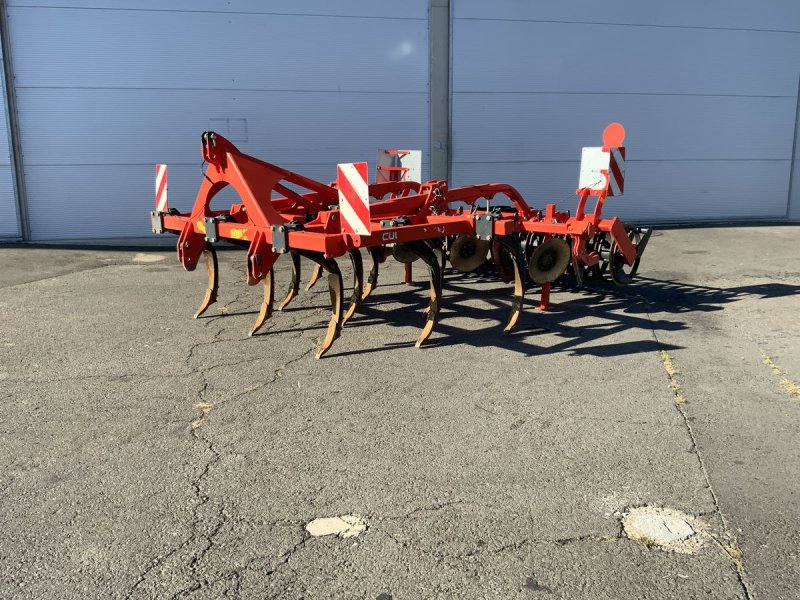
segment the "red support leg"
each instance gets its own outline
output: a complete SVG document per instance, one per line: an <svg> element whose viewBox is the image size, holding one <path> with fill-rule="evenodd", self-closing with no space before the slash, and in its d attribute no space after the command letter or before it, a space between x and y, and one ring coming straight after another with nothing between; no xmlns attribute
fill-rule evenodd
<svg viewBox="0 0 800 600"><path fill-rule="evenodd" d="M406 284L411 284L412 282L412 264L407 262L404 266L404 281L402 281Z"/></svg>
<svg viewBox="0 0 800 600"><path fill-rule="evenodd" d="M547 310L549 307L550 301L549 303L551 283L542 284L540 299L540 303L538 307L541 310Z"/></svg>

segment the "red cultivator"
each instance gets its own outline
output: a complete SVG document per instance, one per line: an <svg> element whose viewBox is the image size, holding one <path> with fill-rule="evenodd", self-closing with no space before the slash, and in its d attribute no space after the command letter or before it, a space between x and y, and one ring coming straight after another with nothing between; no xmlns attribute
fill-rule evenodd
<svg viewBox="0 0 800 600"><path fill-rule="evenodd" d="M203 254L208 269L208 289L195 317L202 315L216 300L218 287L217 258L212 244L223 239L247 249L247 282L251 285L263 282L264 300L249 335L255 334L272 315L274 298L273 265L283 253L292 259L292 283L279 308L285 308L299 292L302 256L315 264L307 290L327 271L333 313L317 354L317 359L328 351L347 321L377 286L379 266L389 255L408 265L419 258L427 266L430 282L430 300L423 329L416 343L418 348L431 334L441 311L443 274L447 261L460 273L475 270L491 256L500 278L514 284L511 312L503 330L508 334L520 319L528 279L541 286L540 308L547 308L551 284L569 268L578 282L608 273L617 284L625 284L633 277L651 231L626 226L617 218L605 219L600 216L606 196L621 194L624 177L623 128L615 123L606 128L603 148L584 148L577 214L561 213L550 203L542 211L531 208L513 186L498 183L449 188L446 181L419 182L394 180L367 185L365 163L339 165L337 182L327 185L241 153L230 141L210 131L202 134L202 156L208 167L191 213L181 213L166 206L166 167L157 166L157 210L151 213L153 231L178 233L177 255L186 270L194 270ZM353 292L345 309L342 275L335 259L348 254L354 273ZM213 196L230 184L238 194L242 202L220 211L209 208ZM368 279L365 283L361 248L366 249L372 262ZM587 213L587 200L597 197L593 212ZM505 198L504 206L490 204L497 195ZM400 179L406 170L399 166L391 179Z"/></svg>

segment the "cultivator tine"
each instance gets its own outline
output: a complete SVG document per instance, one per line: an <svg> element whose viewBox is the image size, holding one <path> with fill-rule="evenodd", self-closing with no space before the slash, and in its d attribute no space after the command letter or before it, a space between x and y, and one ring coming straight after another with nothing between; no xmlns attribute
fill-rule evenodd
<svg viewBox="0 0 800 600"><path fill-rule="evenodd" d="M259 314L248 335L253 336L272 315L273 311L274 293L274 273L272 268L263 280L264 298L260 308Z"/></svg>
<svg viewBox="0 0 800 600"><path fill-rule="evenodd" d="M368 250L372 263L371 269L361 298L361 302L365 301L371 294L377 285L379 272L379 265L383 256L383 247L378 246L368 248Z"/></svg>
<svg viewBox="0 0 800 600"><path fill-rule="evenodd" d="M426 242L431 249L439 265L440 289L443 287L444 277L444 273L446 266L446 254L443 243L441 239L431 239Z"/></svg>
<svg viewBox="0 0 800 600"><path fill-rule="evenodd" d="M291 252L290 254L292 262L292 277L290 287L286 296L279 306L278 310L282 311L297 295L299 291L301 272L301 263L300 256L295 252Z"/></svg>
<svg viewBox="0 0 800 600"><path fill-rule="evenodd" d="M320 271L324 270L328 272L328 283L331 300L332 312L326 333L315 356L318 360L329 350L333 343L340 335L343 323L343 283L340 269L335 260L325 258L323 254L314 252L303 251L298 253L314 262Z"/></svg>
<svg viewBox="0 0 800 600"><path fill-rule="evenodd" d="M216 252L209 242L207 243L203 253L206 263L208 279L208 286L204 298L194 316L195 319L201 316L208 309L210 305L216 302L218 290L218 262Z"/></svg>
<svg viewBox="0 0 800 600"><path fill-rule="evenodd" d="M312 274L308 282L306 287L306 291L312 289L317 282L321 277L323 269L319 264L315 264L313 269Z"/></svg>
<svg viewBox="0 0 800 600"><path fill-rule="evenodd" d="M496 238L501 248L506 250L510 254L513 261L513 265L514 293L510 315L503 331L506 334L510 333L519 321L524 303L525 273L526 273L524 253L518 238L514 236L505 236ZM502 254L502 250L497 253Z"/></svg>
<svg viewBox="0 0 800 600"><path fill-rule="evenodd" d="M504 259L504 254L502 250L502 246L499 239L494 239L491 246L491 255L497 274L504 283L509 283L514 277L513 268Z"/></svg>
<svg viewBox="0 0 800 600"><path fill-rule="evenodd" d="M423 242L412 242L407 244L407 247L420 257L428 267L430 283L430 302L425 311L426 317L426 321L422 331L415 345L418 349L429 338L438 320L441 300L442 279L441 270L439 259L430 246Z"/></svg>
<svg viewBox="0 0 800 600"><path fill-rule="evenodd" d="M363 263L362 257L359 250L352 250L348 252L352 264L354 275L354 282L353 291L349 305L344 315L342 324L345 324L354 314L362 300L362 291L364 282Z"/></svg>

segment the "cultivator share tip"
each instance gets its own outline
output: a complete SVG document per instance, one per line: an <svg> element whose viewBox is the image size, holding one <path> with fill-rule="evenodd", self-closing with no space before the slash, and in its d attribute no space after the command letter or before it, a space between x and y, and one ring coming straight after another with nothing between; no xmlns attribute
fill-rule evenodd
<svg viewBox="0 0 800 600"><path fill-rule="evenodd" d="M218 286L218 262L216 252L209 242L207 243L203 253L206 263L208 279L208 286L204 298L194 316L195 319L199 318L217 300Z"/></svg>
<svg viewBox="0 0 800 600"><path fill-rule="evenodd" d="M347 322L354 314L362 300L362 292L364 284L363 263L362 257L360 251L356 250L351 250L347 253L351 260L354 276L354 281L353 290L349 306L343 317L343 324Z"/></svg>
<svg viewBox="0 0 800 600"><path fill-rule="evenodd" d="M323 270L328 272L328 282L331 304L331 315L325 335L315 356L318 360L330 349L334 342L340 335L344 320L343 309L343 282L341 272L336 261L332 259L327 259L320 253L306 252L302 254L320 266Z"/></svg>
<svg viewBox="0 0 800 600"><path fill-rule="evenodd" d="M323 271L320 266L315 264L311 275L305 289L307 291L311 290L321 277Z"/></svg>
<svg viewBox="0 0 800 600"><path fill-rule="evenodd" d="M267 273L263 280L263 300L257 318L247 335L252 336L259 331L267 319L271 318L273 313L274 293L274 273L271 268Z"/></svg>
<svg viewBox="0 0 800 600"><path fill-rule="evenodd" d="M194 317L202 316L218 298L218 258L212 244L223 239L246 249L247 284L263 286L263 301L249 335L255 335L273 314L275 280L273 265L286 253L291 262L291 284L277 310L283 310L297 297L301 283L301 257L314 265L306 290L310 290L326 272L332 312L315 357L320 358L329 351L345 325L377 288L380 266L389 256L406 265L406 274L413 262L420 261L428 268L429 297L422 328L415 345L419 348L432 334L440 317L446 261L459 273L468 273L492 263L499 278L513 285L510 312L502 331L509 334L520 322L527 289L540 286L540 310L548 308L551 284L568 271L579 283L609 275L612 282L623 286L633 281L652 230L623 224L617 217L605 218L601 214L606 198L623 194L625 173L624 127L614 122L603 132L603 146L583 149L577 194L579 198L575 215L558 211L553 203L537 211L511 185L496 183L450 188L446 181L416 182L422 161L417 151L383 150L378 152L378 183L368 184L367 163L337 164L337 182L327 185L242 153L230 141L212 131L202 134L201 155L207 166L193 209L185 214L167 205L166 165L156 166L156 210L151 213L152 231L178 234L178 258L186 270L194 271L202 254L209 278L205 296ZM226 186L231 186L242 200L226 210L211 210L210 200ZM335 258L348 254L353 270L352 293L345 309L343 277ZM362 248L369 254L370 270L365 282ZM594 208L586 206L594 198Z"/></svg>
<svg viewBox="0 0 800 600"><path fill-rule="evenodd" d="M281 311L296 297L299 292L301 273L301 263L300 256L295 252L291 252L290 255L292 262L292 277L289 289L286 296L279 306L278 310Z"/></svg>
<svg viewBox="0 0 800 600"><path fill-rule="evenodd" d="M368 252L372 261L371 269L365 286L362 293L361 302L365 301L371 294L377 285L379 272L379 264L385 260L384 249L378 245L374 247L368 248Z"/></svg>

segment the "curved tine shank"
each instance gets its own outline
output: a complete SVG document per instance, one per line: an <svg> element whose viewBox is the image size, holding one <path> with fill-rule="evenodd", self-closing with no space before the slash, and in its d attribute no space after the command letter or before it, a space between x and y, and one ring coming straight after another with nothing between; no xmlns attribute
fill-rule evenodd
<svg viewBox="0 0 800 600"><path fill-rule="evenodd" d="M426 321L422 331L415 345L418 349L429 338L438 320L440 308L441 294L441 276L440 265L437 257L428 245L423 242L411 242L407 246L422 259L428 267L430 284L430 303L426 310Z"/></svg>
<svg viewBox="0 0 800 600"><path fill-rule="evenodd" d="M320 270L328 271L328 283L331 300L332 312L326 333L315 356L318 360L329 350L333 343L340 335L343 322L343 283L340 268L334 259L325 259L323 254L309 251L297 251L303 256L313 261Z"/></svg>
<svg viewBox="0 0 800 600"><path fill-rule="evenodd" d="M514 275L503 262L502 251L502 244L496 239L492 241L491 250L491 255L497 274L504 283L508 283L513 279Z"/></svg>
<svg viewBox="0 0 800 600"><path fill-rule="evenodd" d="M323 269L319 264L315 264L313 269L312 274L306 286L306 291L311 290L318 281L322 275Z"/></svg>
<svg viewBox="0 0 800 600"><path fill-rule="evenodd" d="M497 238L502 249L504 249L510 253L513 259L514 293L512 300L511 312L503 331L505 334L509 334L519 321L524 303L525 275L526 272L524 254L518 238L514 236L505 236Z"/></svg>
<svg viewBox="0 0 800 600"><path fill-rule="evenodd" d="M301 272L301 263L300 256L295 252L291 252L290 254L292 262L292 277L290 287L286 296L279 306L278 310L283 310L297 295L299 291Z"/></svg>
<svg viewBox="0 0 800 600"><path fill-rule="evenodd" d="M377 285L379 272L379 266L381 259L383 256L383 247L379 246L369 247L368 250L372 263L372 264L368 279L363 291L361 302L365 301L371 294Z"/></svg>
<svg viewBox="0 0 800 600"><path fill-rule="evenodd" d="M426 243L430 248L438 262L440 270L439 273L439 284L440 294L443 287L444 277L444 272L446 265L446 254L439 240L426 240ZM430 310L430 305L424 309L423 314L428 314Z"/></svg>
<svg viewBox="0 0 800 600"><path fill-rule="evenodd" d="M440 269L440 287L443 287L444 277L444 273L446 266L446 254L442 240L438 239L433 240L429 240L428 243L438 261Z"/></svg>
<svg viewBox="0 0 800 600"><path fill-rule="evenodd" d="M273 312L274 292L274 272L271 268L263 281L264 294L264 298L260 308L259 314L248 334L251 337L264 325L265 321L271 317Z"/></svg>
<svg viewBox="0 0 800 600"><path fill-rule="evenodd" d="M203 252L207 268L208 282L208 286L204 298L194 316L195 319L204 314L211 304L215 303L217 299L218 287L218 262L216 252L211 244L207 243Z"/></svg>
<svg viewBox="0 0 800 600"><path fill-rule="evenodd" d="M352 264L354 275L354 285L350 303L344 315L342 323L344 325L353 315L361 302L362 296L362 290L364 282L363 263L362 257L359 250L352 250L348 252Z"/></svg>

